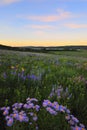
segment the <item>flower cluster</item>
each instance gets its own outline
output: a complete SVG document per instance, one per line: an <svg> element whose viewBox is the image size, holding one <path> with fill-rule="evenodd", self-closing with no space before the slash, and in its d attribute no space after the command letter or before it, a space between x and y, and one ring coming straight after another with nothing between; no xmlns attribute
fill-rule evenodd
<svg viewBox="0 0 87 130"><path fill-rule="evenodd" d="M48 100L44 100L43 104L43 108L44 106L48 112L53 115L57 115L58 112L62 112L66 114L65 118L68 122L70 124L71 130L86 130L85 126L84 125L80 123L78 119L72 115L71 114L69 109L66 108L68 107L63 106L58 104L58 102L53 102L53 103Z"/></svg>
<svg viewBox="0 0 87 130"><path fill-rule="evenodd" d="M29 74L25 75L24 71L20 72L15 71L17 70L12 70L11 73L12 76L17 76L18 79L22 79L23 81L28 80L30 79L35 80L35 81L40 79L40 77L35 76L37 75L31 74L32 75ZM8 75L5 71L2 75L3 78L6 79L7 79Z"/></svg>
<svg viewBox="0 0 87 130"><path fill-rule="evenodd" d="M36 122L38 118L37 115L38 110L39 112L40 106L36 104L38 101L37 99L33 98L27 98L26 101L26 103L22 104L24 103L16 103L11 106L13 107L1 107L0 110L3 111L3 115L5 116L5 119L7 123L7 126L12 126L15 121L24 122L30 122L28 123L33 124L33 122ZM38 128L37 124L36 126L36 130Z"/></svg>
<svg viewBox="0 0 87 130"><path fill-rule="evenodd" d="M36 124L36 130L38 130L38 127L36 121L38 120L37 113L38 111L39 113L40 107L41 106L37 105L38 101L36 98L27 98L26 101L26 103L15 103L11 106L13 107L1 107L0 110L1 111L3 112L3 116L5 116L5 119L7 123L7 126L12 126L15 121L24 122L29 122L30 125L32 125L34 121ZM58 102L54 101L53 103L49 100L44 100L42 104L42 108L43 106L46 110L47 111L52 115L57 115L59 111L60 112L65 113L65 118L70 125L71 129L72 130L86 130L85 126L79 122L79 120L71 114L69 109L66 109L68 108L62 105L59 105Z"/></svg>
<svg viewBox="0 0 87 130"><path fill-rule="evenodd" d="M64 89L61 85L55 88L55 86L53 87L51 92L49 96L49 98L52 98L53 96L57 96L58 99L62 98L66 98L69 99L72 95L71 93L70 95L67 87L64 91Z"/></svg>

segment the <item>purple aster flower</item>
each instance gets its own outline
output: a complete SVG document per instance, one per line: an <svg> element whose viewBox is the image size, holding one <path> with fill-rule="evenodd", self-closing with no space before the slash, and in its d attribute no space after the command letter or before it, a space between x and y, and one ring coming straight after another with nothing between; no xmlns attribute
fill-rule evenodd
<svg viewBox="0 0 87 130"><path fill-rule="evenodd" d="M12 126L13 124L13 118L11 116L7 121L7 126Z"/></svg>
<svg viewBox="0 0 87 130"><path fill-rule="evenodd" d="M16 103L11 106L17 108L18 107L18 103Z"/></svg>
<svg viewBox="0 0 87 130"><path fill-rule="evenodd" d="M80 127L85 128L85 126L84 125L80 123Z"/></svg>
<svg viewBox="0 0 87 130"><path fill-rule="evenodd" d="M31 99L29 97L25 100L29 101Z"/></svg>
<svg viewBox="0 0 87 130"><path fill-rule="evenodd" d="M18 108L22 108L23 104L24 103L19 103L18 106Z"/></svg>
<svg viewBox="0 0 87 130"><path fill-rule="evenodd" d="M75 126L74 129L71 130L87 130L78 126Z"/></svg>
<svg viewBox="0 0 87 130"><path fill-rule="evenodd" d="M7 109L5 108L7 107L1 107L0 109L3 110Z"/></svg>
<svg viewBox="0 0 87 130"><path fill-rule="evenodd" d="M32 103L28 103L30 104L24 104L24 106L23 107L27 109L34 108L34 104Z"/></svg>
<svg viewBox="0 0 87 130"><path fill-rule="evenodd" d="M27 122L29 121L29 118L26 116L24 116L24 120L22 121Z"/></svg>
<svg viewBox="0 0 87 130"><path fill-rule="evenodd" d="M44 100L43 105L43 107L46 107L52 103L48 100Z"/></svg>
<svg viewBox="0 0 87 130"><path fill-rule="evenodd" d="M74 125L75 125L75 123L71 118L68 122L71 126Z"/></svg>
<svg viewBox="0 0 87 130"><path fill-rule="evenodd" d="M14 113L12 116L13 118L18 119L18 115L19 117L18 113Z"/></svg>
<svg viewBox="0 0 87 130"><path fill-rule="evenodd" d="M28 104L24 104L23 106L24 108L28 108Z"/></svg>
<svg viewBox="0 0 87 130"><path fill-rule="evenodd" d="M4 116L9 114L9 111L6 109L3 113Z"/></svg>
<svg viewBox="0 0 87 130"><path fill-rule="evenodd" d="M65 112L64 107L61 105L59 105L58 111L63 112Z"/></svg>
<svg viewBox="0 0 87 130"><path fill-rule="evenodd" d="M70 114L70 110L68 109L66 109L66 113L69 114Z"/></svg>
<svg viewBox="0 0 87 130"><path fill-rule="evenodd" d="M10 109L9 105L8 107L4 107L0 108L2 111L3 109L3 113L4 117L6 115L8 115Z"/></svg>
<svg viewBox="0 0 87 130"><path fill-rule="evenodd" d="M40 107L39 105L36 105L33 107L37 110L35 111L39 111Z"/></svg>
<svg viewBox="0 0 87 130"><path fill-rule="evenodd" d="M68 122L70 119L70 115L66 115L65 118Z"/></svg>
<svg viewBox="0 0 87 130"><path fill-rule="evenodd" d="M76 117L72 116L72 120L76 123L80 122L79 121Z"/></svg>
<svg viewBox="0 0 87 130"><path fill-rule="evenodd" d="M31 116L33 116L35 114L32 112L27 113Z"/></svg>
<svg viewBox="0 0 87 130"><path fill-rule="evenodd" d="M49 113L53 115L57 115L57 112L52 109L53 108L47 107L46 109Z"/></svg>
<svg viewBox="0 0 87 130"><path fill-rule="evenodd" d="M38 117L37 119L37 116L34 116L33 119L35 121L37 121Z"/></svg>
<svg viewBox="0 0 87 130"><path fill-rule="evenodd" d="M39 101L35 98L30 98L31 103L33 101L37 102Z"/></svg>
<svg viewBox="0 0 87 130"><path fill-rule="evenodd" d="M19 120L21 122L24 120L24 116L22 115L18 115L17 120Z"/></svg>

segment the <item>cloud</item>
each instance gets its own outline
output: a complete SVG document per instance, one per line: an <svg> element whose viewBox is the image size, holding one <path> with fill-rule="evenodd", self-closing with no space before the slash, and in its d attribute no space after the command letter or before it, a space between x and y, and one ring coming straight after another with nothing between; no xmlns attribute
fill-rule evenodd
<svg viewBox="0 0 87 130"><path fill-rule="evenodd" d="M41 36L41 37L45 36L45 32L43 31L35 31L34 34L36 36Z"/></svg>
<svg viewBox="0 0 87 130"><path fill-rule="evenodd" d="M65 24L64 26L72 29L76 29L83 28L87 28L87 24L80 24L68 23L69 24Z"/></svg>
<svg viewBox="0 0 87 130"><path fill-rule="evenodd" d="M46 2L48 0L0 0L0 5L8 5L13 3L22 1L35 2L44 2L45 1ZM87 0L56 0L59 2L87 2Z"/></svg>
<svg viewBox="0 0 87 130"><path fill-rule="evenodd" d="M54 29L56 27L49 25L26 25L25 28L29 28L41 30L48 29Z"/></svg>
<svg viewBox="0 0 87 130"><path fill-rule="evenodd" d="M0 0L0 5L3 5L1 6L6 5L7 5L18 2L23 1L21 0Z"/></svg>
<svg viewBox="0 0 87 130"><path fill-rule="evenodd" d="M27 15L22 15L16 16L23 19L24 19L36 21L45 22L54 22L60 20L66 19L72 17L72 16L71 12L68 12L61 9L59 9L58 11L57 9L57 14L55 15L42 15L44 16L40 15L42 16L39 15L35 16L37 15L29 16L31 15L27 16L29 15L25 16Z"/></svg>

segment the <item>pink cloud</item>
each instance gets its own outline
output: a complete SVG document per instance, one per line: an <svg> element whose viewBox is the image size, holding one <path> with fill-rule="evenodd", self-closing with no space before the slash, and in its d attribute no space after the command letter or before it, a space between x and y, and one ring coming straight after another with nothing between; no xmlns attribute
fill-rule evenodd
<svg viewBox="0 0 87 130"><path fill-rule="evenodd" d="M61 10L58 10L58 14L54 15L50 15L36 16L32 15L34 16L29 16L21 15L17 17L21 18L31 20L43 22L54 22L60 20L66 19L72 17L72 14L69 12Z"/></svg>
<svg viewBox="0 0 87 130"><path fill-rule="evenodd" d="M37 36L44 36L45 34L45 32L41 31L36 31L33 33Z"/></svg>
<svg viewBox="0 0 87 130"><path fill-rule="evenodd" d="M27 25L24 27L29 28L42 30L45 29L54 29L56 27L49 25Z"/></svg>
<svg viewBox="0 0 87 130"><path fill-rule="evenodd" d="M16 2L23 1L21 0L0 0L0 5L6 5L11 4Z"/></svg>
<svg viewBox="0 0 87 130"><path fill-rule="evenodd" d="M65 26L72 29L85 28L87 28L87 24L77 24L70 23L63 25Z"/></svg>
<svg viewBox="0 0 87 130"><path fill-rule="evenodd" d="M45 22L50 22L57 21L59 19L58 16L54 15L49 15L51 16L28 16L25 18L32 20L40 21Z"/></svg>

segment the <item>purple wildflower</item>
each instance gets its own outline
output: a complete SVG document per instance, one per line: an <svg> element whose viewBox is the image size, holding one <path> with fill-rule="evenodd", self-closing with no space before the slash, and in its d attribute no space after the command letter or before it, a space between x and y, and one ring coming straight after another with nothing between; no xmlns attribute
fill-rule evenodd
<svg viewBox="0 0 87 130"><path fill-rule="evenodd" d="M52 109L51 107L47 107L46 109L49 113L53 115L57 115L57 112Z"/></svg>
<svg viewBox="0 0 87 130"><path fill-rule="evenodd" d="M7 75L5 71L3 74L3 78L6 79L7 77Z"/></svg>
<svg viewBox="0 0 87 130"><path fill-rule="evenodd" d="M13 119L14 118L10 117L9 118L7 121L7 126L12 126L13 124Z"/></svg>
<svg viewBox="0 0 87 130"><path fill-rule="evenodd" d="M40 107L39 105L36 105L33 107L37 110L35 111L39 111Z"/></svg>
<svg viewBox="0 0 87 130"><path fill-rule="evenodd" d="M34 117L33 115L33 120L36 121L38 120L36 119L38 119L36 115Z"/></svg>
<svg viewBox="0 0 87 130"><path fill-rule="evenodd" d="M52 103L48 100L44 100L43 105L43 107L46 107Z"/></svg>

